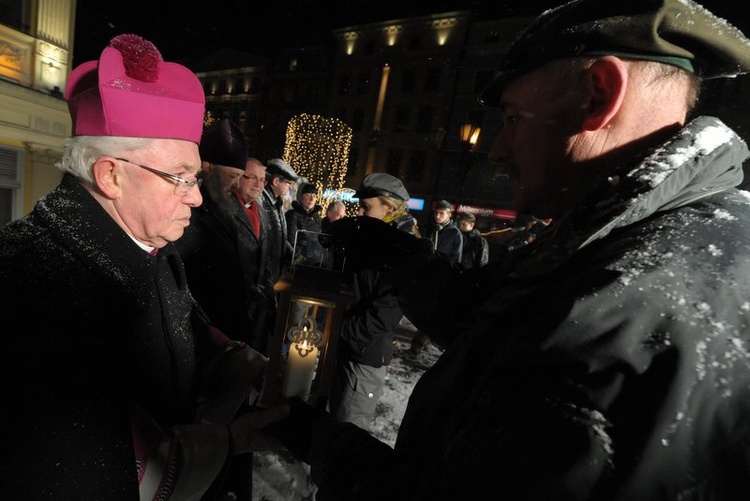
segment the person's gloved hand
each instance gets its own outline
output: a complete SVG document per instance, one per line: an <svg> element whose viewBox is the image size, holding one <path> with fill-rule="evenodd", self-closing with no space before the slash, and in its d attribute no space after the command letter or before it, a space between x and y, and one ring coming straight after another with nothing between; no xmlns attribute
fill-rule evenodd
<svg viewBox="0 0 750 501"><path fill-rule="evenodd" d="M333 237L330 245L335 246L337 251L345 254L347 261L347 267L355 270L363 268L373 268L383 270L390 270L422 261L427 261L432 254L432 243L427 239L419 238L409 233L400 230L376 218L363 216L343 218L333 222L327 232Z"/></svg>
<svg viewBox="0 0 750 501"><path fill-rule="evenodd" d="M308 461L312 443L313 428L316 422L322 419L333 420L331 416L326 412L308 404L298 397L291 397L288 402L290 412L288 416L267 426L266 430L282 443L294 456L303 461Z"/></svg>
<svg viewBox="0 0 750 501"><path fill-rule="evenodd" d="M271 424L289 417L290 409L287 404L281 404L276 406L264 409L256 408L244 413L237 417L226 426L229 434L230 446L233 455L242 454L255 451L278 450L285 444L279 444L278 439L267 431Z"/></svg>

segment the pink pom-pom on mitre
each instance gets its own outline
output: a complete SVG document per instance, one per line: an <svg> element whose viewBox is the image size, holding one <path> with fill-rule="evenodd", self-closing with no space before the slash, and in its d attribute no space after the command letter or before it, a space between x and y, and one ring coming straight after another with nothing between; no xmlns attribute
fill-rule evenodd
<svg viewBox="0 0 750 501"><path fill-rule="evenodd" d="M109 46L119 51L122 55L124 68L127 76L145 82L155 82L159 76L159 65L163 60L161 54L154 44L137 35L131 34L124 34L113 38L110 42Z"/></svg>

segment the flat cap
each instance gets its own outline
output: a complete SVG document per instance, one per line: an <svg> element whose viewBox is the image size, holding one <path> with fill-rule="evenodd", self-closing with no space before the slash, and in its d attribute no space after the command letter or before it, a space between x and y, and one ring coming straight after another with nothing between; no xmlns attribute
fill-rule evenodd
<svg viewBox="0 0 750 501"><path fill-rule="evenodd" d="M453 207L448 201L443 199L444 200L439 200L435 205L435 210L445 210L451 212L453 211Z"/></svg>
<svg viewBox="0 0 750 501"><path fill-rule="evenodd" d="M464 219L469 221L473 223L476 223L476 217L474 214L466 212L462 212L458 214L457 219L459 221Z"/></svg>
<svg viewBox="0 0 750 501"><path fill-rule="evenodd" d="M364 198L371 198L381 196L387 196L398 200L405 201L409 201L409 195L401 181L397 178L387 173L377 172L379 173L372 173L365 177L357 191L355 192L354 197L361 199Z"/></svg>
<svg viewBox="0 0 750 501"><path fill-rule="evenodd" d="M574 0L544 12L531 23L515 40L501 62L494 79L480 95L480 102L489 106L497 106L503 84L554 59L578 56L610 55L661 62L677 66L704 78L730 77L750 71L750 40L740 31L692 0Z"/></svg>
<svg viewBox="0 0 750 501"><path fill-rule="evenodd" d="M282 177L292 182L298 182L298 176L294 169L285 161L279 158L268 159L266 163L266 169L268 174Z"/></svg>
<svg viewBox="0 0 750 501"><path fill-rule="evenodd" d="M248 153L245 137L239 127L228 119L222 119L209 126L204 132L199 147L200 160L216 164L245 170Z"/></svg>

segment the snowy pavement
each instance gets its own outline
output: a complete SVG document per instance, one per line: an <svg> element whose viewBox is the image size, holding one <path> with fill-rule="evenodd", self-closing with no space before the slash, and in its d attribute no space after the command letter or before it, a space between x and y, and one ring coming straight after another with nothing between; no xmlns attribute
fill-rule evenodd
<svg viewBox="0 0 750 501"><path fill-rule="evenodd" d="M408 341L398 340L393 359L389 367L383 396L378 405L371 429L373 435L391 446L395 444L399 426L406 408L407 401L415 384L427 368L431 366L442 352L431 343L416 357L410 353ZM253 501L297 501L314 500L315 488L308 478L309 469L307 465L297 461L287 453L275 452L253 453Z"/></svg>

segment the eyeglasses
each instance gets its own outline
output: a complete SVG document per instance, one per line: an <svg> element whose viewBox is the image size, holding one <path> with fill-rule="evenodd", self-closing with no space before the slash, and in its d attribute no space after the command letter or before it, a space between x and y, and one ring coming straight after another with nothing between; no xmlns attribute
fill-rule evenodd
<svg viewBox="0 0 750 501"><path fill-rule="evenodd" d="M194 187L200 183L197 179L191 180L187 180L169 173L164 172L150 167L132 162L124 158L114 157L117 160L132 164L167 179L171 180L175 182L175 194L179 196L185 196Z"/></svg>
<svg viewBox="0 0 750 501"><path fill-rule="evenodd" d="M265 178L263 178L250 174L252 175L243 174L241 178L246 179L254 183L260 183L265 181Z"/></svg>

